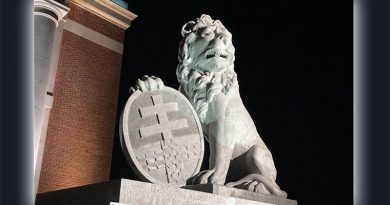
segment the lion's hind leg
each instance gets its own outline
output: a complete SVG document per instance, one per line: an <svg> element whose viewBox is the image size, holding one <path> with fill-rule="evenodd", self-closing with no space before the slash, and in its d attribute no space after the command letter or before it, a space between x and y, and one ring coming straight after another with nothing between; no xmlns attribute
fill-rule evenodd
<svg viewBox="0 0 390 205"><path fill-rule="evenodd" d="M269 194L285 198L287 197L287 193L280 189L278 185L274 182L270 180L265 177L258 174L250 174L239 180L235 182L233 182L226 184L227 185L225 186L238 188L256 192L265 194Z"/></svg>
<svg viewBox="0 0 390 205"><path fill-rule="evenodd" d="M286 192L282 191L276 183L276 168L275 168L271 153L269 151L265 146L261 145L253 145L242 157L244 159L240 160L245 163L246 170L248 174L235 182L229 183L225 186L228 186L266 194L270 194L286 198L287 196Z"/></svg>

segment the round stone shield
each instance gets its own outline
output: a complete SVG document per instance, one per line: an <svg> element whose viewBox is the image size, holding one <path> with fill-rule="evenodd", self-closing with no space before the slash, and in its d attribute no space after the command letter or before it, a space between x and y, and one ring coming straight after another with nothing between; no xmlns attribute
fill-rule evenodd
<svg viewBox="0 0 390 205"><path fill-rule="evenodd" d="M198 173L203 159L204 149L203 134L199 120L196 113L188 100L178 91L166 86L160 90L143 92L137 90L130 96L122 113L120 125L121 141L122 148L128 162L139 177L144 180L149 182L161 184L168 184L176 186L182 186L186 184L186 180Z"/></svg>

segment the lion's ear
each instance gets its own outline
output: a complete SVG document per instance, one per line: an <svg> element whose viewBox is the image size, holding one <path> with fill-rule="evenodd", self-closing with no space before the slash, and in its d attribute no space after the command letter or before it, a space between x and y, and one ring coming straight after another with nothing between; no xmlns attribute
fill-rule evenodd
<svg viewBox="0 0 390 205"><path fill-rule="evenodd" d="M186 37L189 33L193 32L193 27L194 27L196 23L193 21L191 21L187 23L182 27L181 33L183 37Z"/></svg>

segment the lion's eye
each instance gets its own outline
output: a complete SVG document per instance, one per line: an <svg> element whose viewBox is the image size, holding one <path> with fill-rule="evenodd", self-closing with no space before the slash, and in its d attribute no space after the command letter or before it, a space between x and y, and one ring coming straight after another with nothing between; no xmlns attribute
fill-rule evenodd
<svg viewBox="0 0 390 205"><path fill-rule="evenodd" d="M198 30L199 31L198 35L202 38L213 38L214 36L214 32L216 28L215 26L207 26L209 27L205 27Z"/></svg>
<svg viewBox="0 0 390 205"><path fill-rule="evenodd" d="M208 33L203 33L204 36L208 36L212 34L212 32L206 32Z"/></svg>
<svg viewBox="0 0 390 205"><path fill-rule="evenodd" d="M210 37L214 35L214 32L210 31L206 32L202 32L201 34L201 37Z"/></svg>

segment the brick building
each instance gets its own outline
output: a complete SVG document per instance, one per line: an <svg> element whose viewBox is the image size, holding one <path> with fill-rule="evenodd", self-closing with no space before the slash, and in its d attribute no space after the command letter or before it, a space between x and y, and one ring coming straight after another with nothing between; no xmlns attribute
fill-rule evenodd
<svg viewBox="0 0 390 205"><path fill-rule="evenodd" d="M131 21L138 16L128 10L125 3L121 1L97 0L72 0L66 1L34 0L34 68L34 111L35 115L34 150L35 192L40 193L106 181L109 181L117 102L123 50L123 45L125 30L129 28Z"/></svg>

